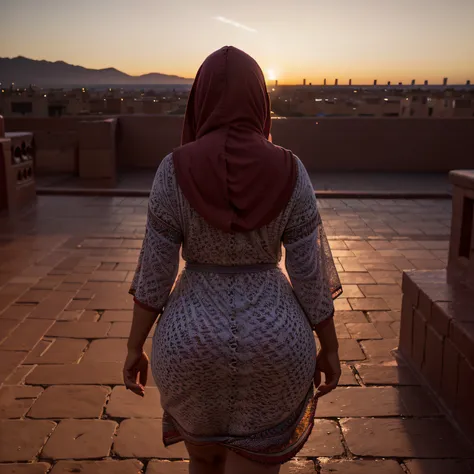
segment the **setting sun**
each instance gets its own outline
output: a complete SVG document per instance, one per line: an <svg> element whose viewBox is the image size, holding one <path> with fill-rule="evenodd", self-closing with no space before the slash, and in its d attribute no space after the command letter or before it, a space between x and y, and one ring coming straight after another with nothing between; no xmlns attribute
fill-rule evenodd
<svg viewBox="0 0 474 474"><path fill-rule="evenodd" d="M277 77L274 69L268 69L267 72L267 80L273 81L278 79L277 78Z"/></svg>

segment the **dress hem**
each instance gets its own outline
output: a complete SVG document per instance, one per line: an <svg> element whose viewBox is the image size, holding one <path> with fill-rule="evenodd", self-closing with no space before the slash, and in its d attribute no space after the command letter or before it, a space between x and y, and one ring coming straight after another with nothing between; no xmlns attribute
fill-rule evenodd
<svg viewBox="0 0 474 474"><path fill-rule="evenodd" d="M282 445L269 448L265 451L253 451L247 448L241 448L225 441L219 442L201 442L197 441L190 435L177 429L174 420L172 424L174 428L163 432L163 443L165 447L181 442L185 442L197 446L220 445L250 460L261 464L272 465L284 464L289 461L303 448L309 437L314 427L314 418L318 399L314 395L307 404L302 417L294 431L295 434L301 427L301 433L296 440L290 440ZM172 417L167 413L166 414L172 421Z"/></svg>

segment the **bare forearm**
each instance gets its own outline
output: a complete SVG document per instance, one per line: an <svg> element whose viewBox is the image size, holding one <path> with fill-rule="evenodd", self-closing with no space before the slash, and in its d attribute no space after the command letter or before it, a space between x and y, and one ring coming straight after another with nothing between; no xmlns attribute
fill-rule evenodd
<svg viewBox="0 0 474 474"><path fill-rule="evenodd" d="M339 347L338 341L335 328L334 318L330 318L315 326L315 330L321 345L321 349L327 352L337 352Z"/></svg>
<svg viewBox="0 0 474 474"><path fill-rule="evenodd" d="M137 351L142 350L144 344L153 325L159 313L148 311L134 303L132 324L127 346L129 350Z"/></svg>

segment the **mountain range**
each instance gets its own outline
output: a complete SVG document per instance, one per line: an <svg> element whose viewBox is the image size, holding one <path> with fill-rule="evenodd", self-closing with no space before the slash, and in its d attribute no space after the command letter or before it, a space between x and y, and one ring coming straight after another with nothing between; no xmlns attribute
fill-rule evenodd
<svg viewBox="0 0 474 474"><path fill-rule="evenodd" d="M48 86L52 87L69 86L116 85L151 85L174 84L192 84L193 80L177 76L158 73L153 73L137 76L132 76L114 68L98 69L91 69L69 64L63 61L52 62L43 60L35 60L19 56L15 58L0 58L0 82L4 87L14 82L16 86L26 87L32 84L43 87Z"/></svg>

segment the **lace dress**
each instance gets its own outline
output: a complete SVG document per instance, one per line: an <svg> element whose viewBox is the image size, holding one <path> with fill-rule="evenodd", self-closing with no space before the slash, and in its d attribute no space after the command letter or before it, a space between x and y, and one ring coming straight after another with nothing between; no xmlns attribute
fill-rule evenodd
<svg viewBox="0 0 474 474"><path fill-rule="evenodd" d="M298 178L291 200L278 217L268 225L248 233L225 233L209 225L194 211L181 192L175 178L172 156L168 155L159 166L150 197L147 227L136 273L131 287L136 303L161 313L154 335L151 360L152 372L160 392L164 411L163 434L165 446L184 440L194 443L219 443L253 460L279 464L290 459L303 445L312 430L315 405L313 390L316 348L312 327L334 315L333 299L342 292L318 210L312 185L303 164L298 159ZM176 281L181 247L183 259L190 264L232 266L242 269L232 273L184 270ZM279 267L258 266L281 262L283 244L286 251L286 269L291 282Z"/></svg>

